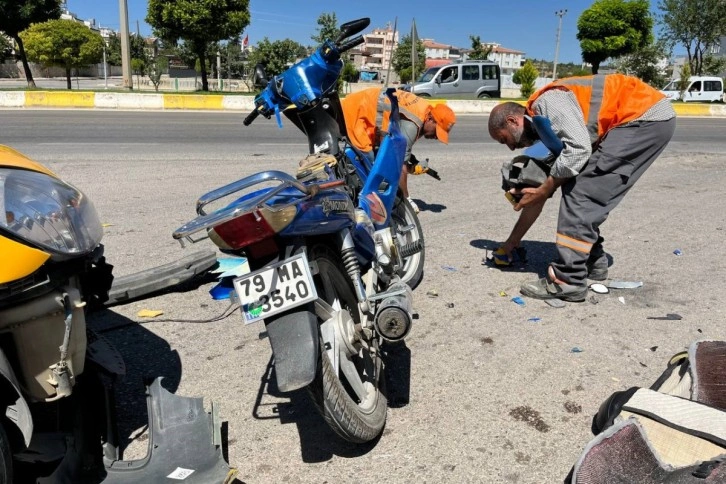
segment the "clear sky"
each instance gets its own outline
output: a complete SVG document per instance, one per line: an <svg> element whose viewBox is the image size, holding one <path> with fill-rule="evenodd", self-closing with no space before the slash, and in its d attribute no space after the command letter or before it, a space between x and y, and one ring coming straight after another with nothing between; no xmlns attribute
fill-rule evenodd
<svg viewBox="0 0 726 484"><path fill-rule="evenodd" d="M382 27L397 20L397 29L403 34L409 34L414 18L420 38L431 38L440 43L466 48L471 48L470 35L478 35L483 42L495 42L506 48L523 51L528 58L554 60L559 17L554 12L567 9L567 13L563 15L558 62L581 62L579 43L576 38L577 20L582 12L593 3L588 0L461 0L453 2L428 0L368 0L364 1L338 0L250 0L251 22L243 35L249 35L249 44L254 45L265 36L274 41L289 38L305 45L312 45L311 35L315 34L317 25L316 20L321 13L335 13L340 23L362 17L371 17L371 28ZM68 9L84 20L92 18L102 26L119 30L119 0L67 0ZM128 0L129 28L134 32L138 21L141 35L151 35L151 27L145 23L147 0Z"/></svg>

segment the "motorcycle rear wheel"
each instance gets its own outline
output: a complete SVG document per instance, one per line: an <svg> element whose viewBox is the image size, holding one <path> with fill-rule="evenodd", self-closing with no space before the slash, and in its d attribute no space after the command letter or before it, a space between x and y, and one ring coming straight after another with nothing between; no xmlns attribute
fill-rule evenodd
<svg viewBox="0 0 726 484"><path fill-rule="evenodd" d="M421 224L415 211L408 201L405 197L400 196L396 199L396 203L393 208L391 218L393 232L400 236L404 245L415 244L421 243L422 250L406 258L402 267L399 271L399 276L402 282L406 283L411 289L415 289L419 285L423 278L424 265L425 259L425 250L423 230ZM401 233L402 228L413 226L412 229L405 233Z"/></svg>
<svg viewBox="0 0 726 484"><path fill-rule="evenodd" d="M10 444L3 424L0 422L0 484L12 484L13 477L12 454Z"/></svg>
<svg viewBox="0 0 726 484"><path fill-rule="evenodd" d="M363 347L357 355L349 356L341 347L338 352L339 368L337 372L329 357L325 344L321 338L319 365L316 377L308 387L311 397L327 423L339 436L348 441L356 443L363 443L373 440L381 433L385 424L387 409L387 400L382 389L384 382L382 361L376 340L369 342L372 352ZM318 297L327 303L335 310L347 309L355 323L359 322L357 302L351 281L343 267L341 259L335 252L325 246L319 245L312 248L309 254L310 260L316 261L319 273L314 277Z"/></svg>

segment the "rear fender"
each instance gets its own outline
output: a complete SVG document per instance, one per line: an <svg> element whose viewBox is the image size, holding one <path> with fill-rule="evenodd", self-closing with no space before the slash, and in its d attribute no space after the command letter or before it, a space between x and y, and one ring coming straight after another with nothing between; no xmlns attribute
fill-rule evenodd
<svg viewBox="0 0 726 484"><path fill-rule="evenodd" d="M312 305L308 305L306 310L292 312L273 319L265 325L274 356L276 377L278 387L281 392L288 392L302 388L312 382L316 375L319 349L319 342L317 316L312 310Z"/></svg>
<svg viewBox="0 0 726 484"><path fill-rule="evenodd" d="M33 422L29 407L21 392L14 372L4 352L0 349L0 382L6 382L12 392L4 398L7 403L5 410L5 417L18 428L22 435L26 446L29 446L33 431Z"/></svg>

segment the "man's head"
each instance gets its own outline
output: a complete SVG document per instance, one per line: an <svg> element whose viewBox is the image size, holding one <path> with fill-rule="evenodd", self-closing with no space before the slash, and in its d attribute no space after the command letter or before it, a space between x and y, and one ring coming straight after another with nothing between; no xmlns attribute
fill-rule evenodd
<svg viewBox="0 0 726 484"><path fill-rule="evenodd" d="M488 126L490 136L496 141L502 144L506 144L511 150L531 146L537 139L536 135L529 123L525 121L525 109L522 105L512 102L505 102L494 107L490 114Z"/></svg>
<svg viewBox="0 0 726 484"><path fill-rule="evenodd" d="M445 104L440 103L432 107L423 125L423 136L428 139L436 139L448 145L448 136L456 121L455 113Z"/></svg>

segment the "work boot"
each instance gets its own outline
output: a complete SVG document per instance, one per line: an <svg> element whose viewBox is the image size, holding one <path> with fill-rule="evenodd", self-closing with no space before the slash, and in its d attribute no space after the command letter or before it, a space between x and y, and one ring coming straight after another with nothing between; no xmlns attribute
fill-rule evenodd
<svg viewBox="0 0 726 484"><path fill-rule="evenodd" d="M552 267L549 267L547 277L525 284L520 287L520 291L523 295L537 299L558 299L570 302L580 302L585 301L588 289L587 285L572 285L556 279Z"/></svg>

